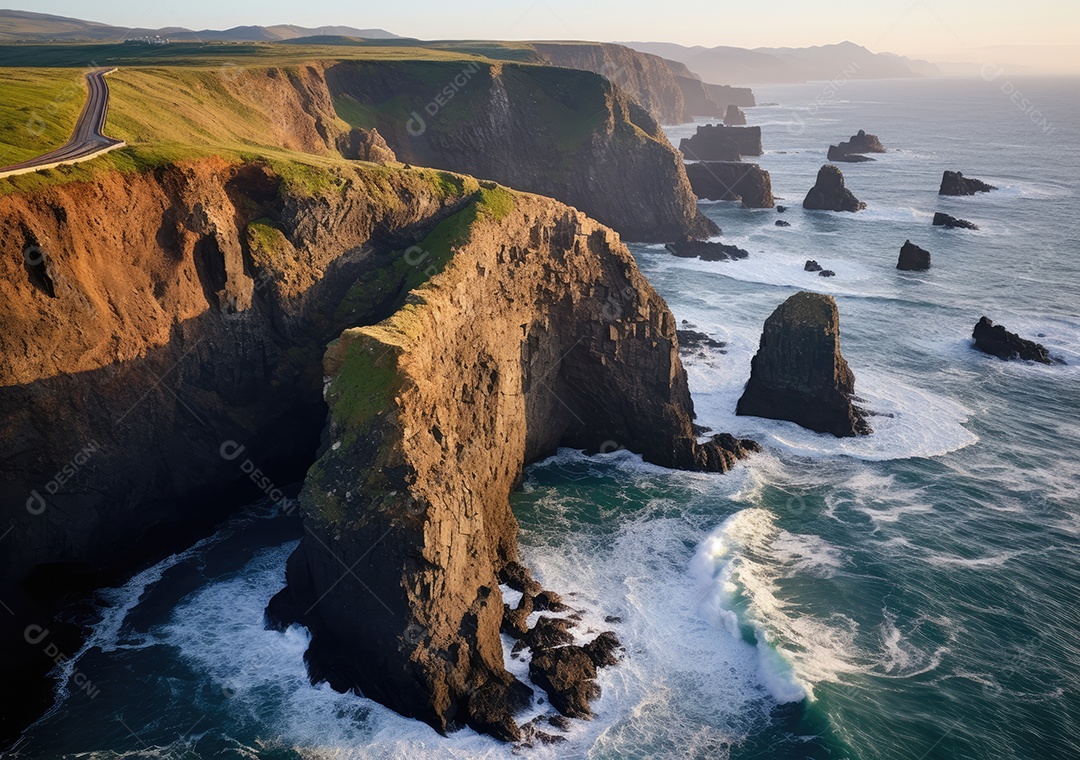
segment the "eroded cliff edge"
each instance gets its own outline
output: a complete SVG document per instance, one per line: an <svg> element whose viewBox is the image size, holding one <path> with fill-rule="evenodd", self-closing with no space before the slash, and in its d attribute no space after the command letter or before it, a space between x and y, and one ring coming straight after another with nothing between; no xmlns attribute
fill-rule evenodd
<svg viewBox="0 0 1080 760"><path fill-rule="evenodd" d="M466 724L504 738L516 738L511 707L519 686L505 669L499 632L505 616L498 576L518 555L515 520L508 501L526 466L565 445L589 449L621 445L662 466L722 472L756 445L721 435L699 444L692 427L693 406L679 357L674 318L614 233L572 209L548 199L490 188L418 245L439 260L452 249L446 268L411 295L402 310L378 325L347 330L327 352L324 367L330 412L319 459L309 472L300 499L306 518L304 539L288 563L288 584L268 610L276 626L300 621L314 633L307 657L313 677L328 679L338 690L354 689L444 731ZM505 715L493 722L490 704L507 704Z"/></svg>

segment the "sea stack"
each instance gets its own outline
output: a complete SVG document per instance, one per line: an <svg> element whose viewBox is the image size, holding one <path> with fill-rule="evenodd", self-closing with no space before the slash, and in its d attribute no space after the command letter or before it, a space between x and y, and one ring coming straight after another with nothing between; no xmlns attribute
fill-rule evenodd
<svg viewBox="0 0 1080 760"><path fill-rule="evenodd" d="M865 419L865 412L853 404L854 376L840 352L839 317L835 300L829 295L801 292L789 298L775 310L765 323L759 349L752 361L750 379L737 405L737 414L792 421L808 429L841 437L869 434L871 430Z"/></svg>
<svg viewBox="0 0 1080 760"><path fill-rule="evenodd" d="M965 178L960 172L944 171L943 177L939 191L939 195L958 196L967 196L982 192L988 192L997 188L980 180L972 178Z"/></svg>
<svg viewBox="0 0 1080 760"><path fill-rule="evenodd" d="M847 141L835 146L830 146L828 153L828 161L857 162L873 161L874 159L862 154L871 153L884 153L885 149L876 135L869 135L864 130L860 130Z"/></svg>
<svg viewBox="0 0 1080 760"><path fill-rule="evenodd" d="M740 201L745 208L772 208L774 204L770 174L756 164L736 162L702 161L686 164L686 172L694 192L700 199Z"/></svg>
<svg viewBox="0 0 1080 760"><path fill-rule="evenodd" d="M825 165L819 170L815 185L808 193L803 203L803 207L807 209L855 212L866 208L866 204L860 201L845 186L842 172L834 165Z"/></svg>
<svg viewBox="0 0 1080 760"><path fill-rule="evenodd" d="M722 125L699 125L693 137L681 139L680 150L687 159L706 161L738 161L741 156L760 156L763 152L760 127L729 127Z"/></svg>
<svg viewBox="0 0 1080 760"><path fill-rule="evenodd" d="M1064 362L1051 356L1046 348L1040 344L1023 338L1006 330L1004 326L996 325L984 315L973 329L974 348L1004 360L1018 359L1048 364L1058 364Z"/></svg>
<svg viewBox="0 0 1080 760"><path fill-rule="evenodd" d="M725 126L743 126L747 124L745 114L736 104L729 104L725 113L723 121Z"/></svg>
<svg viewBox="0 0 1080 760"><path fill-rule="evenodd" d="M912 243L908 240L901 248L897 265L897 270L912 271L923 271L929 269L931 265L931 257L930 252Z"/></svg>
<svg viewBox="0 0 1080 760"><path fill-rule="evenodd" d="M932 223L933 226L942 226L948 228L961 228L965 229L978 230L978 226L971 222L963 219L957 218L942 212L935 212Z"/></svg>

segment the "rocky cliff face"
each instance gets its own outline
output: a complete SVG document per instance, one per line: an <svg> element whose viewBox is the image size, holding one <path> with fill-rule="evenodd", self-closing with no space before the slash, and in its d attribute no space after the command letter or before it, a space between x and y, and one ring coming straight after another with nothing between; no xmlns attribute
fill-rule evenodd
<svg viewBox="0 0 1080 760"><path fill-rule="evenodd" d="M745 114L739 107L733 104L729 104L725 112L723 122L725 126L745 126L747 122Z"/></svg>
<svg viewBox="0 0 1080 760"><path fill-rule="evenodd" d="M330 90L349 103L358 127L378 129L400 161L456 171L556 198L580 209L632 240L658 242L706 237L717 232L715 225L701 214L679 157L648 110L606 79L591 72L548 66L467 62L345 62L326 70Z"/></svg>
<svg viewBox="0 0 1080 760"><path fill-rule="evenodd" d="M746 208L771 208L775 205L769 173L756 164L736 162L703 161L686 164L686 171L696 196L703 199L740 201Z"/></svg>
<svg viewBox="0 0 1080 760"><path fill-rule="evenodd" d="M866 208L866 204L858 200L850 190L846 188L842 173L836 166L826 165L820 169L814 186L808 193L803 203L803 207L807 209L855 212Z"/></svg>
<svg viewBox="0 0 1080 760"><path fill-rule="evenodd" d="M815 293L800 292L781 304L765 322L759 350L752 361L751 376L737 407L737 414L793 421L805 428L844 437L871 433L864 412L853 404L855 378L840 352L838 311L833 297Z"/></svg>
<svg viewBox="0 0 1080 760"><path fill-rule="evenodd" d="M756 106L756 99L751 88L705 83L703 87L708 98L717 105L720 110L718 114L724 112L730 104L740 107L752 107Z"/></svg>
<svg viewBox="0 0 1080 760"><path fill-rule="evenodd" d="M52 664L21 636L26 624L49 625L51 599L75 588L93 588L148 557L182 548L173 544L243 502L267 494L276 501L312 460L325 413L320 365L324 345L348 325L376 321L387 315L431 263L397 256L477 190L476 181L433 171L340 166L332 171L296 165L237 164L211 159L141 173L110 173L91 183L68 183L29 194L0 196L0 352L6 359L0 367L0 512L12 531L0 547L0 597L14 613L0 618L1 671L23 710L41 709L20 685Z"/></svg>
<svg viewBox="0 0 1080 760"><path fill-rule="evenodd" d="M555 66L589 71L605 77L645 106L656 120L664 124L678 124L693 120L696 112L687 101L678 81L675 67L685 68L655 55L639 52L621 45L601 43L534 43L533 46L540 55Z"/></svg>
<svg viewBox="0 0 1080 760"><path fill-rule="evenodd" d="M444 732L465 724L508 740L519 736L512 712L528 696L503 667L500 628L519 630L520 616L504 607L499 585L517 558L516 523L507 501L525 466L565 445L593 450L619 444L662 466L724 472L754 444L722 435L700 444L692 430L693 409L679 357L674 319L613 232L555 201L492 187L418 245L448 265L382 324L345 331L324 359L330 413L319 460L308 473L300 500L306 516L306 535L288 564L288 586L273 602L268 614L277 626L299 620L314 633L307 657L313 678L326 678L338 689L355 689ZM533 678L565 715L586 715L594 668L589 649L539 649L534 643Z"/></svg>

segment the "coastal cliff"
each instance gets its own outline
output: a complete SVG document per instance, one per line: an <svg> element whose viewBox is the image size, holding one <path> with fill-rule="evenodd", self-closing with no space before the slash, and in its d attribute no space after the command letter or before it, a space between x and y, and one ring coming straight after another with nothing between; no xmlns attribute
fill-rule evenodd
<svg viewBox="0 0 1080 760"><path fill-rule="evenodd" d="M301 621L314 633L307 657L313 679L326 679L338 690L355 689L444 732L466 724L508 740L518 737L512 714L522 689L505 670L499 632L505 621L498 578L517 557L516 524L507 499L526 466L564 445L592 450L620 445L661 466L723 472L755 445L723 435L699 444L692 429L693 408L679 355L674 319L615 234L578 212L547 199L490 188L418 245L440 259L451 249L446 269L413 294L397 314L378 325L345 331L327 353L324 368L330 413L318 462L309 471L301 496L307 531L288 565L288 585L267 610L275 626ZM566 715L581 715L582 703L549 695ZM546 688L566 692L565 675L539 679ZM508 706L493 719L492 702ZM542 670L553 654L532 664Z"/></svg>
<svg viewBox="0 0 1080 760"><path fill-rule="evenodd" d="M561 67L477 62L355 62L339 63L326 71L327 83L354 127L378 130L400 161L464 173L519 189L552 197L578 208L633 241L654 242L705 238L719 233L717 227L700 212L680 158L649 111L602 75Z"/></svg>

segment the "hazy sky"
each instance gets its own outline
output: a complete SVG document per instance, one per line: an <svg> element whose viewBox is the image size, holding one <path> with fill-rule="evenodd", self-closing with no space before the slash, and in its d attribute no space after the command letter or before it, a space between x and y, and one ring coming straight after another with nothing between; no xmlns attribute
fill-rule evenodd
<svg viewBox="0 0 1080 760"><path fill-rule="evenodd" d="M292 23L307 26L339 24L357 27L380 27L401 35L428 39L449 38L636 40L679 42L686 45L805 46L850 40L878 52L887 51L939 60L972 60L980 48L1005 45L1063 44L1080 42L1080 0L818 0L772 0L730 3L717 0L688 0L661 2L654 0L465 0L458 2L427 0L360 2L353 0L321 0L305 2L278 0L179 0L148 4L145 0L112 0L91 4L81 0L35 0L29 10L88 19L122 26L220 28L246 24Z"/></svg>

